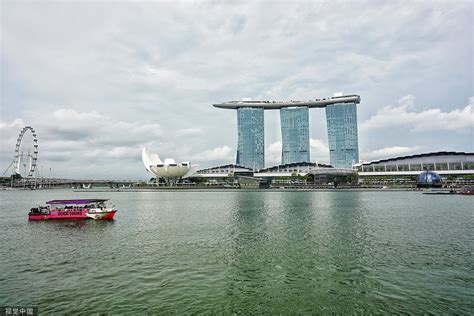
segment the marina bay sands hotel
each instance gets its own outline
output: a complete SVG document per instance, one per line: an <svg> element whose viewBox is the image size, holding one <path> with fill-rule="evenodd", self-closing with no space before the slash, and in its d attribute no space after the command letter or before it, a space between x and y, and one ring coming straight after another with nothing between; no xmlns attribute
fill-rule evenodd
<svg viewBox="0 0 474 316"><path fill-rule="evenodd" d="M351 168L353 164L358 163L357 109L355 105L360 103L360 96L356 95L343 96L341 92L330 98L303 101L276 102L272 101L253 101L249 100L224 102L212 105L217 108L237 110L238 128L238 140L236 164L257 170L265 168L264 151L264 110L280 110L280 116L282 139L282 164L305 162L310 162L309 108L326 108L326 115L330 161L332 167L341 168Z"/></svg>

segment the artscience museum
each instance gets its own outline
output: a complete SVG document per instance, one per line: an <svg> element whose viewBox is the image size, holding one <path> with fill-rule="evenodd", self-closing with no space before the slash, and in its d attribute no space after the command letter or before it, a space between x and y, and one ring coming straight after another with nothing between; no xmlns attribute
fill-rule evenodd
<svg viewBox="0 0 474 316"><path fill-rule="evenodd" d="M186 162L176 163L174 159L170 158L166 158L163 163L158 154L154 153L150 153L143 147L142 155L142 159L145 166L146 170L158 178L164 178L171 181L176 180L180 178L185 178L189 177L195 173L199 167L199 165L193 165L188 161Z"/></svg>

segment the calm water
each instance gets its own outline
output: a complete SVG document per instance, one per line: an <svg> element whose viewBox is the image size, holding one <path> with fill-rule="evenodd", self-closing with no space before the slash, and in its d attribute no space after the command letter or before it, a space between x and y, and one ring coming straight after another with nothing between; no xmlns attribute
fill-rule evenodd
<svg viewBox="0 0 474 316"><path fill-rule="evenodd" d="M378 313L395 312L473 314L474 307L474 198L463 196L430 196L415 192L143 192L78 193L70 191L55 190L51 191L0 191L0 305L37 305L41 313L178 313L293 313ZM119 210L115 221L28 222L26 214L29 208L50 198L109 197Z"/></svg>

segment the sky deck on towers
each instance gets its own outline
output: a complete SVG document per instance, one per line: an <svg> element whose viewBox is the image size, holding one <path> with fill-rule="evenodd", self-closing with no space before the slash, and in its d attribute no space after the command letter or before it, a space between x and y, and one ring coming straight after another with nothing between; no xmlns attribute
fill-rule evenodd
<svg viewBox="0 0 474 316"><path fill-rule="evenodd" d="M345 103L360 103L360 96L356 95L350 95L346 96L342 96L319 99L304 101L293 101L295 100L287 101L231 101L212 105L217 108L230 109L236 109L244 107L248 107L261 108L265 109L272 110L280 109L286 107L297 107L322 108L332 104Z"/></svg>

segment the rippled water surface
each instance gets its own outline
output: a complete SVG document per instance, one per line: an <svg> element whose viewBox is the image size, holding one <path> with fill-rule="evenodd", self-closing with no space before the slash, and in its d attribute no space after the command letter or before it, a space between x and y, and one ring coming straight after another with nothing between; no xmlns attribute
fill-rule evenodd
<svg viewBox="0 0 474 316"><path fill-rule="evenodd" d="M395 312L473 314L474 307L474 198L465 196L432 196L414 192L219 192L128 192L88 193L59 190L46 191L0 191L0 305L19 305L38 306L40 313L129 313L243 313L345 313L378 313ZM29 208L51 198L110 198L119 210L114 221L28 222L26 214Z"/></svg>

